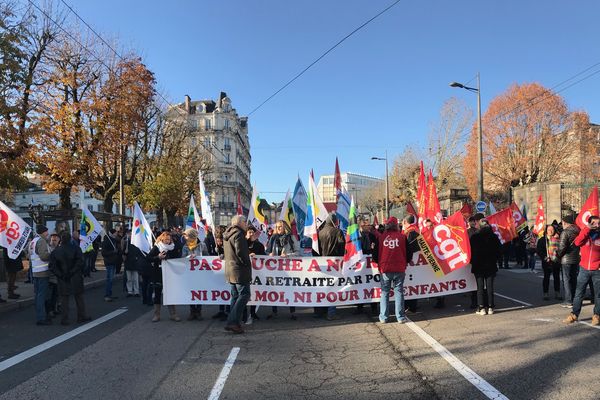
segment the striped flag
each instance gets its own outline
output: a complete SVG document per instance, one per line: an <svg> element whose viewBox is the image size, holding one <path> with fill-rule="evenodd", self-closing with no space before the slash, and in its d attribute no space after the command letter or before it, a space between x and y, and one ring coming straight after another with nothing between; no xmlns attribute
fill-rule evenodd
<svg viewBox="0 0 600 400"><path fill-rule="evenodd" d="M248 218L248 223L255 227L260 233L258 240L264 245L266 245L268 240L267 231L267 226L268 222L265 216L260 208L261 199L258 191L254 185Z"/></svg>
<svg viewBox="0 0 600 400"><path fill-rule="evenodd" d="M312 239L312 248L317 254L319 253L318 236L318 229L319 225L317 220L318 212L316 202L316 186L314 182L314 178L312 172L309 176L309 189L307 197L307 205L306 220L304 226L304 235Z"/></svg>
<svg viewBox="0 0 600 400"><path fill-rule="evenodd" d="M202 217L205 221L206 226L211 228L213 233L215 232L215 227L210 205L208 197L203 180L201 171L199 171L199 182L200 198L200 202Z"/></svg>
<svg viewBox="0 0 600 400"><path fill-rule="evenodd" d="M298 233L302 238L304 235L304 226L306 218L307 212L307 194L305 189L299 176L293 193L292 202L297 228Z"/></svg>
<svg viewBox="0 0 600 400"><path fill-rule="evenodd" d="M354 266L364 258L361 246L360 235L359 229L356 217L356 209L353 196L352 195L349 216L349 224L346 235L345 252L342 263L342 271L345 272L354 268Z"/></svg>
<svg viewBox="0 0 600 400"><path fill-rule="evenodd" d="M290 194L290 190L288 189L286 196L282 204L281 214L280 212L279 220L286 222L291 229L293 234L298 238L298 234L297 229L295 215L294 213L292 200Z"/></svg>
<svg viewBox="0 0 600 400"><path fill-rule="evenodd" d="M192 194L190 198L190 202L188 210L188 215L186 221L185 229L192 228L198 230L198 237L202 242L206 237L206 231L205 227L202 222L195 204L195 200L193 194Z"/></svg>

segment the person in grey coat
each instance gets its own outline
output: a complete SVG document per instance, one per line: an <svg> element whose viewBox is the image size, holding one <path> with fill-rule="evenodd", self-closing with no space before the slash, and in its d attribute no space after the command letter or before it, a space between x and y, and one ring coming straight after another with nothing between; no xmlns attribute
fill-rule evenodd
<svg viewBox="0 0 600 400"><path fill-rule="evenodd" d="M227 323L225 330L239 334L244 333L241 323L243 311L250 298L250 285L252 277L252 268L249 253L248 244L245 235L247 224L244 216L237 215L232 218L231 225L228 227L223 236L224 242L224 258L226 279L231 286L231 311L228 316Z"/></svg>

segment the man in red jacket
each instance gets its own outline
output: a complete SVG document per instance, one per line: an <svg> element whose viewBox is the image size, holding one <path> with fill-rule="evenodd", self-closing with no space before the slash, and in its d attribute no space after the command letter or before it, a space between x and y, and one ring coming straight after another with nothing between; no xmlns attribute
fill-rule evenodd
<svg viewBox="0 0 600 400"><path fill-rule="evenodd" d="M581 310L586 287L591 279L595 298L593 315L591 325L595 326L600 325L600 216L593 216L588 219L588 226L583 228L573 243L580 248L581 259L577 279L576 291L573 302L573 310L563 322L567 324L573 323L577 321Z"/></svg>
<svg viewBox="0 0 600 400"><path fill-rule="evenodd" d="M412 253L407 245L407 241L406 237L398 228L398 220L394 217L390 217L386 223L386 230L382 233L376 233L378 240L378 266L381 277L381 286L380 313L379 318L380 322L384 323L388 322L388 317L389 313L388 309L390 288L394 288L395 306L395 312L398 323L403 323L407 321L404 312L404 299L403 286L407 262L412 257Z"/></svg>

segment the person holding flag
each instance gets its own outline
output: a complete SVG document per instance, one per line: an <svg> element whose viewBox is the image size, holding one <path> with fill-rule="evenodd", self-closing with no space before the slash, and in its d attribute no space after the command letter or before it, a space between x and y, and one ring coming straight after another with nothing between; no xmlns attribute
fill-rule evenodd
<svg viewBox="0 0 600 400"><path fill-rule="evenodd" d="M478 221L480 229L472 235L470 239L471 247L471 258L472 272L476 277L478 308L476 314L483 316L493 314L495 305L494 298L494 279L498 270L496 262L501 253L501 243L498 237L493 231L486 219L483 218ZM484 296L487 291L487 298ZM475 217L483 216L479 214Z"/></svg>
<svg viewBox="0 0 600 400"><path fill-rule="evenodd" d="M50 251L49 246L47 241L48 237L48 228L43 225L37 225L36 230L38 236L29 243L30 268L33 275L35 302L35 307L37 320L36 325L51 325L51 319L47 316L45 304L47 296L50 273L49 269Z"/></svg>
<svg viewBox="0 0 600 400"><path fill-rule="evenodd" d="M151 284L154 289L154 312L152 322L156 322L160 321L160 317L162 298L163 283L162 278L162 261L168 259L179 258L179 253L175 246L171 235L168 231L164 231L157 237L154 245L151 249L147 256L147 260L152 264L152 269ZM169 305L168 308L170 315L170 319L176 322L181 320L177 314L175 305Z"/></svg>
<svg viewBox="0 0 600 400"><path fill-rule="evenodd" d="M549 294L548 296L550 276L551 274L553 276L554 294L555 299L560 299L560 274L561 268L557 253L560 236L553 225L547 225L544 236L537 241L536 251L542 262L542 268L544 273L543 282L543 300L549 300Z"/></svg>
<svg viewBox="0 0 600 400"><path fill-rule="evenodd" d="M204 242L199 239L199 235L197 230L192 228L188 228L183 232L183 237L185 240L182 250L182 257L191 258L200 258L203 256L208 256L208 251ZM187 319L189 321L196 319L197 320L202 320L201 312L202 306L200 305L190 305L189 307L190 313Z"/></svg>

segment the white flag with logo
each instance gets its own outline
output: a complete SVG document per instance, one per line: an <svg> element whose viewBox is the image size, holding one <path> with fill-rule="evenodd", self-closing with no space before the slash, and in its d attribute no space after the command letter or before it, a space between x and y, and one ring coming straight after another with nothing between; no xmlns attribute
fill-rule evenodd
<svg viewBox="0 0 600 400"><path fill-rule="evenodd" d="M25 246L28 238L32 231L31 227L9 208L5 204L0 201L0 246L6 248L9 259L16 259L19 255Z"/></svg>

